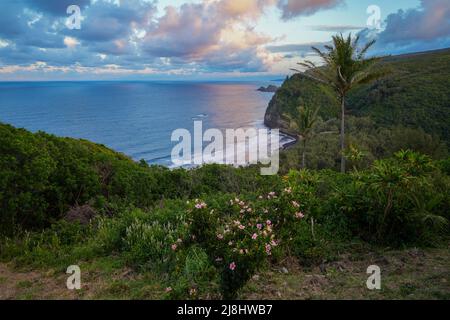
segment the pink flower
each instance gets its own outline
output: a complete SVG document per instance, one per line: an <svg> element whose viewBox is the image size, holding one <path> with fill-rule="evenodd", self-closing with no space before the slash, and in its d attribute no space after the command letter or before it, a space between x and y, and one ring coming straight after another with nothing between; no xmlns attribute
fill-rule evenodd
<svg viewBox="0 0 450 320"><path fill-rule="evenodd" d="M255 232L252 236L252 239L255 240L256 240L258 236Z"/></svg>
<svg viewBox="0 0 450 320"><path fill-rule="evenodd" d="M271 255L271 245L270 244L266 244L265 246L265 250L267 254L267 255Z"/></svg>
<svg viewBox="0 0 450 320"><path fill-rule="evenodd" d="M296 218L300 219L304 218L304 214L302 212L298 212L296 213L295 214Z"/></svg>
<svg viewBox="0 0 450 320"><path fill-rule="evenodd" d="M274 240L272 240L271 243L272 246L275 247L279 244Z"/></svg>
<svg viewBox="0 0 450 320"><path fill-rule="evenodd" d="M202 209L207 207L207 204L204 202L199 202L195 204L195 208L198 209Z"/></svg>
<svg viewBox="0 0 450 320"><path fill-rule="evenodd" d="M263 225L261 224L257 224L257 229L261 230L263 227Z"/></svg>
<svg viewBox="0 0 450 320"><path fill-rule="evenodd" d="M277 198L276 197L276 193L274 192L270 192L267 197L267 199Z"/></svg>
<svg viewBox="0 0 450 320"><path fill-rule="evenodd" d="M284 191L289 194L293 193L292 192L292 190L289 186L289 188L285 188Z"/></svg>
<svg viewBox="0 0 450 320"><path fill-rule="evenodd" d="M242 249L240 249L239 252L242 256L244 254L244 250Z"/></svg>
<svg viewBox="0 0 450 320"><path fill-rule="evenodd" d="M221 234L218 234L217 237L220 241L221 240L225 237Z"/></svg>
<svg viewBox="0 0 450 320"><path fill-rule="evenodd" d="M174 252L177 248L177 244L172 244L171 248Z"/></svg>
<svg viewBox="0 0 450 320"><path fill-rule="evenodd" d="M236 267L236 266L235 262L233 262L229 265L229 269L232 271L234 271Z"/></svg>
<svg viewBox="0 0 450 320"><path fill-rule="evenodd" d="M238 229L239 228L241 230L245 229L245 226L243 225L239 225Z"/></svg>
<svg viewBox="0 0 450 320"><path fill-rule="evenodd" d="M272 223L270 220L267 220L266 223L269 227Z"/></svg>
<svg viewBox="0 0 450 320"><path fill-rule="evenodd" d="M166 293L167 291L167 293L172 291L172 288L171 287L167 287L165 290Z"/></svg>
<svg viewBox="0 0 450 320"><path fill-rule="evenodd" d="M299 208L300 206L300 204L298 202L294 201L292 201L292 205L296 208Z"/></svg>

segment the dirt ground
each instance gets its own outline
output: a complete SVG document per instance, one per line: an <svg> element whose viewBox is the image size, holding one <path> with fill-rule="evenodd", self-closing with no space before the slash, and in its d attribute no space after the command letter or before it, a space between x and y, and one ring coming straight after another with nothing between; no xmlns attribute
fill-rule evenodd
<svg viewBox="0 0 450 320"><path fill-rule="evenodd" d="M450 300L450 247L440 249L413 249L401 251L393 251L381 254L371 253L355 260L351 255L344 255L337 261L306 269L298 264L295 260L287 259L279 268L254 277L248 285L242 296L246 299L283 299L287 300L308 299L441 299ZM366 283L369 276L366 269L372 265L380 266L381 276L381 290L369 290Z"/></svg>
<svg viewBox="0 0 450 320"><path fill-rule="evenodd" d="M65 275L54 275L51 271L48 275L41 272L33 271L26 272L14 271L14 269L7 265L2 263L0 266L0 299L4 300L9 299L32 299L38 297L41 299L76 299L76 292L66 289L66 279Z"/></svg>

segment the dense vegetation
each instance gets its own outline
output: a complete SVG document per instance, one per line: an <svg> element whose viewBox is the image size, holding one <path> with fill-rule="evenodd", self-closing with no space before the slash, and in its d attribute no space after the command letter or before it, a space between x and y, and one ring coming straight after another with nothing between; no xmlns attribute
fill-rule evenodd
<svg viewBox="0 0 450 320"><path fill-rule="evenodd" d="M390 71L380 66L381 57L366 57L367 52L375 44L375 40L370 41L361 46L359 34L353 38L351 33L344 38L343 34L332 36L332 46L326 46L324 51L312 46L312 49L318 56L321 61L320 66L310 60L306 60L298 63L302 67L307 68L305 72L298 71L302 76L314 81L317 84L322 84L332 89L339 102L340 110L340 170L344 174L346 171L346 164L347 158L345 154L346 148L345 121L347 110L347 100L349 93L359 86L364 85L368 85L378 79L385 77ZM314 108L318 109L321 107L316 105Z"/></svg>
<svg viewBox="0 0 450 320"><path fill-rule="evenodd" d="M381 67L390 71L387 76L373 83L359 86L349 93L347 100L348 115L370 117L375 124L387 128L402 126L423 131L433 137L438 137L449 146L450 142L450 93L448 89L450 85L450 49L382 58ZM270 104L266 114L265 123L271 127L280 127L289 132L289 126L280 116L285 113L295 114L295 110L301 105L320 107L319 115L326 121L338 117L339 104L334 93L324 85L319 85L312 80L298 74L287 79L275 95Z"/></svg>
<svg viewBox="0 0 450 320"><path fill-rule="evenodd" d="M0 124L0 209L2 213L0 217L0 231L10 233L18 227L28 229L45 227L63 217L70 207L87 203L112 214L116 208L107 205L113 203L117 206L125 205L149 208L165 199L176 198L193 198L201 195L224 191L237 193L267 189L273 185L273 178L263 179L258 173L258 168L240 169L235 170L230 167L208 166L195 171L181 170L172 170L158 166L148 167L145 162L136 163L127 157L103 146L86 141L67 138L60 138L41 132L34 134L22 129L17 129L11 126Z"/></svg>
<svg viewBox="0 0 450 320"><path fill-rule="evenodd" d="M261 176L257 167L235 169L227 166L209 165L193 170L170 170L135 162L102 146L85 141L57 137L43 133L33 133L6 125L0 125L0 192L2 239L0 250L0 259L38 268L57 268L62 271L69 265L111 256L118 265L128 266L139 272L156 273L161 290L159 298L235 298L239 291L256 272L288 256L293 256L306 265L332 259L355 241L373 245L406 246L413 245L438 246L449 235L450 183L449 161L433 161L430 157L409 151L398 152L388 159L375 161L372 166L364 170L356 168L351 174L342 174L331 170L313 171L308 170L292 171L285 175Z"/></svg>

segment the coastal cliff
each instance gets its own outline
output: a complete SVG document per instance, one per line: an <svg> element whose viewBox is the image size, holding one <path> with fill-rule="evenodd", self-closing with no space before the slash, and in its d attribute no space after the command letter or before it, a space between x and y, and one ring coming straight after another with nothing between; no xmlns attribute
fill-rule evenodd
<svg viewBox="0 0 450 320"><path fill-rule="evenodd" d="M337 105L330 90L322 85L318 85L312 81L298 74L287 78L272 98L265 113L264 122L267 127L272 128L278 128L282 131L288 134L293 134L288 122L284 119L283 114L293 114L298 106L307 104L320 106L321 108L319 113L322 118L326 119L337 116L336 111Z"/></svg>

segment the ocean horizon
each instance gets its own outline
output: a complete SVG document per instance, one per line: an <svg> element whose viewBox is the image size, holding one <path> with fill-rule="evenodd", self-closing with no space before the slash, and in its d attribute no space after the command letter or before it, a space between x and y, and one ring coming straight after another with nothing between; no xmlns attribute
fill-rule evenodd
<svg viewBox="0 0 450 320"><path fill-rule="evenodd" d="M59 136L90 140L125 154L135 160L144 160L148 163L173 167L171 156L172 149L177 143L171 141L172 132L177 129L188 129L192 134L194 121L202 121L204 131L211 128L216 128L222 130L244 128L264 128L264 114L273 93L256 91L260 87L272 84L281 85L279 81L152 81L129 80L131 81L40 81L24 82L20 81L0 82L0 121L35 132L42 131ZM282 144L290 141L286 136L280 136Z"/></svg>

